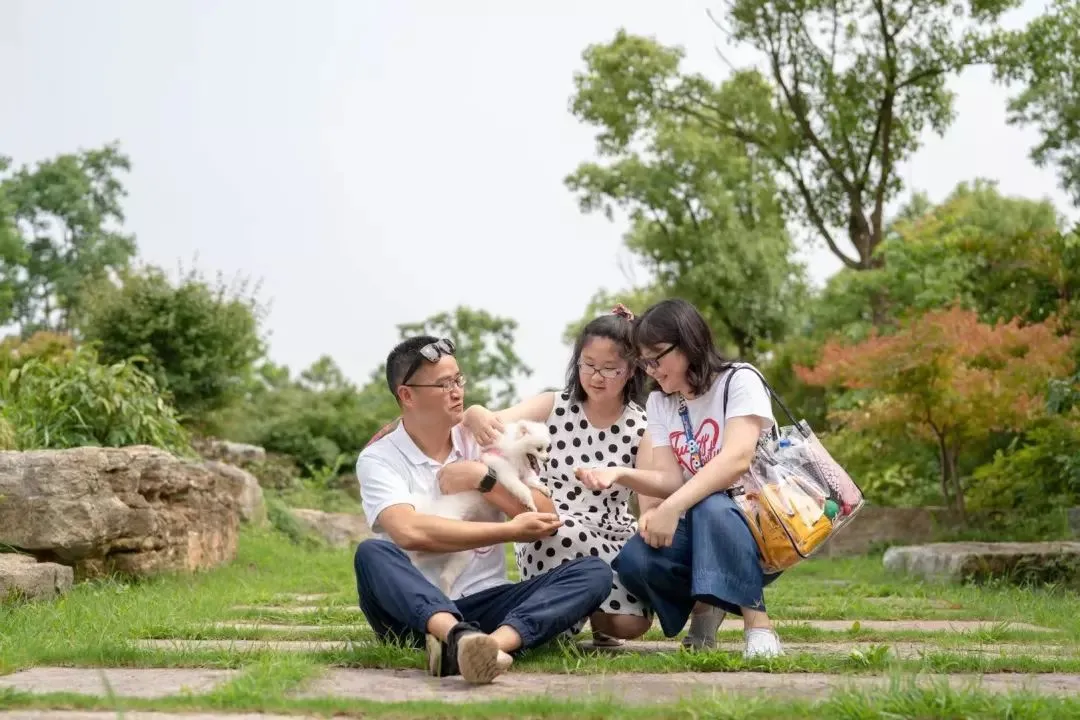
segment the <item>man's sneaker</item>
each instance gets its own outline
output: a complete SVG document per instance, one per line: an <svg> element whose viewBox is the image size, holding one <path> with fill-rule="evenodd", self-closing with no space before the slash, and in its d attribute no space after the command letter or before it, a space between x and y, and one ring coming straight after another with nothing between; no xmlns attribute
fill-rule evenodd
<svg viewBox="0 0 1080 720"><path fill-rule="evenodd" d="M713 649L717 647L716 635L726 615L725 611L716 607L710 607L706 612L691 614L689 631L682 641L683 648L690 650Z"/></svg>
<svg viewBox="0 0 1080 720"><path fill-rule="evenodd" d="M483 632L473 623L460 622L451 629L446 642L441 642L435 636L428 634L426 638L428 673L439 678L460 674L465 681L472 684L484 684L492 682L496 676L509 668L513 658L499 649L495 640Z"/></svg>
<svg viewBox="0 0 1080 720"><path fill-rule="evenodd" d="M764 628L753 628L745 631L746 644L744 654L745 659L778 657L784 654L778 637L772 629Z"/></svg>

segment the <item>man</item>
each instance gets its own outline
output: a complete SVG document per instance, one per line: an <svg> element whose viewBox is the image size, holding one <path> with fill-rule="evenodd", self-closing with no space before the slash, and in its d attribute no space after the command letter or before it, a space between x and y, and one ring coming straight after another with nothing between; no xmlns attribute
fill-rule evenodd
<svg viewBox="0 0 1080 720"><path fill-rule="evenodd" d="M573 560L529 581L512 584L507 579L503 542L533 542L555 533L561 524L548 497L532 491L539 512L530 512L495 482L495 474L480 461L480 449L462 425L464 385L451 340L422 336L404 340L391 351L386 362L386 380L401 409L401 423L361 451L356 467L365 513L377 538L365 540L357 547L354 564L361 609L381 640L400 639L417 646L426 638L428 672L438 677L459 674L469 683L488 683L512 664L512 654L547 642L593 612L609 594L613 579L611 568L597 557ZM417 512L411 498L480 489L488 501L487 516L477 521L458 521ZM438 589L437 578L424 576L412 563L405 551L447 552L472 551L474 557L446 596Z"/></svg>

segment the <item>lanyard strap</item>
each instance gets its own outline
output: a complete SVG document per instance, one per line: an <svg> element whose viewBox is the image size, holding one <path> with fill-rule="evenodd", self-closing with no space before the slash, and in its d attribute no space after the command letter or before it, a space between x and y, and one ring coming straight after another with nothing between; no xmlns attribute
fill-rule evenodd
<svg viewBox="0 0 1080 720"><path fill-rule="evenodd" d="M680 393L679 398L679 406L678 413L682 422L685 436L690 455L690 465L694 474L701 469L703 465L699 446L694 436L687 406L684 398Z"/></svg>

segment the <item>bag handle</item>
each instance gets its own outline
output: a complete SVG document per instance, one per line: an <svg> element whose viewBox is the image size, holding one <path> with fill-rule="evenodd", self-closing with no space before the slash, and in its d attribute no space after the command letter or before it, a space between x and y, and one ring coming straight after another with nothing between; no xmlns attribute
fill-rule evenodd
<svg viewBox="0 0 1080 720"><path fill-rule="evenodd" d="M733 365L725 383L723 398L722 411L726 422L726 412L731 381L738 370L743 369L751 370L759 377L771 399L774 399L800 433L809 439L809 435L802 425L793 415L788 407L783 401L773 390L762 374L755 367L748 365ZM779 439L779 432L777 424L774 423L771 431L774 438Z"/></svg>

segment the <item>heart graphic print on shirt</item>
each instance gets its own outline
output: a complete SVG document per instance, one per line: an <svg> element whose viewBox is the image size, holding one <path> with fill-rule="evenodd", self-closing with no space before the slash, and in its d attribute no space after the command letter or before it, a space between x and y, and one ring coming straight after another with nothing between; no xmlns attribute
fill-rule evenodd
<svg viewBox="0 0 1080 720"><path fill-rule="evenodd" d="M713 418L706 418L700 424L695 433L695 437L701 456L702 467L716 455L719 436L719 425ZM694 474L690 456L690 448L687 442L685 432L678 430L670 433L670 444L679 463L690 475Z"/></svg>

